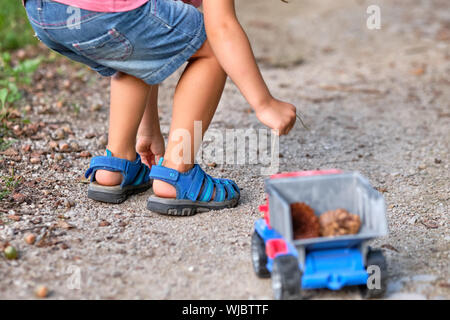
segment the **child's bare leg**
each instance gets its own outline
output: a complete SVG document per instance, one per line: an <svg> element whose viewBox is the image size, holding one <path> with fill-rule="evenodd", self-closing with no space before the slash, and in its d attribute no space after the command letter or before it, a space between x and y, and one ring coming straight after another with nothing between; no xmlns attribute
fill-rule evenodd
<svg viewBox="0 0 450 320"><path fill-rule="evenodd" d="M108 148L114 157L125 159L132 161L136 160L136 150L135 148L137 131L146 107L150 86L141 80L132 76L123 73L119 73L111 78L111 84L110 111L109 125ZM117 172L112 172L104 170L98 170L96 174L96 180L99 184L107 186L112 186L120 184L122 180L122 174Z"/></svg>
<svg viewBox="0 0 450 320"><path fill-rule="evenodd" d="M164 158L164 166L183 172L187 171L193 167L195 156L198 150L194 149L195 145L194 140L194 121L201 121L203 133L207 130L215 112L225 85L226 75L216 58L212 50L207 41L191 59L189 63L181 77L176 88L174 99L172 120L168 143ZM179 141L172 141L173 134L176 134L178 129L182 129L187 130L190 134L190 142L191 149L189 162L180 162L176 156L173 156L173 151L179 149ZM172 198L176 197L176 192L174 187L160 180L155 180L153 184L153 190L156 195L161 197ZM180 153L181 158L184 156Z"/></svg>
<svg viewBox="0 0 450 320"><path fill-rule="evenodd" d="M154 85L150 87L147 105L138 130L137 137L136 151L140 154L142 162L149 166L154 165L159 158L160 157L164 156L165 148L165 144L164 139L161 133L158 111L158 95L159 85Z"/></svg>

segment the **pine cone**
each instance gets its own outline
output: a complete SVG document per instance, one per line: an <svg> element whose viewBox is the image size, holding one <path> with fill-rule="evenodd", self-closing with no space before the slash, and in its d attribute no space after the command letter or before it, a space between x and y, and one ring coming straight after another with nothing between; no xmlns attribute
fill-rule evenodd
<svg viewBox="0 0 450 320"><path fill-rule="evenodd" d="M321 236L335 236L355 234L358 233L361 223L359 216L355 214L350 213L344 209L337 209L335 210L331 210L324 213L319 217L320 228L320 232Z"/></svg>
<svg viewBox="0 0 450 320"><path fill-rule="evenodd" d="M293 226L294 239L302 239L318 237L320 236L320 226L318 217L314 214L314 210L306 204L302 202L303 203L295 203L291 204L291 210Z"/></svg>

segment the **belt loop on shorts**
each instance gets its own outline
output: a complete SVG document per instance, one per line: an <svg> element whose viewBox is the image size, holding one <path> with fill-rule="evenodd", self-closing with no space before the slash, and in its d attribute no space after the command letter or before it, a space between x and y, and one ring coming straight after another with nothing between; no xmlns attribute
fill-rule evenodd
<svg viewBox="0 0 450 320"><path fill-rule="evenodd" d="M37 0L37 10L40 11L42 10L43 5L42 0Z"/></svg>

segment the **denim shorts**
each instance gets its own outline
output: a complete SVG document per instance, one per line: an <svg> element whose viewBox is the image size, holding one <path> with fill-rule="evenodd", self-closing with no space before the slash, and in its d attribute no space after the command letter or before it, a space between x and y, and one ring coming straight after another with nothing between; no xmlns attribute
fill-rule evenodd
<svg viewBox="0 0 450 320"><path fill-rule="evenodd" d="M111 13L96 12L75 8L49 0L26 0L26 10L31 24L38 38L51 49L71 59L85 64L103 76L111 76L119 71L132 75L150 84L156 84L160 83L172 74L200 48L206 39L206 35L202 13L193 6L186 4L180 0L150 0L145 4L137 9L125 12Z"/></svg>

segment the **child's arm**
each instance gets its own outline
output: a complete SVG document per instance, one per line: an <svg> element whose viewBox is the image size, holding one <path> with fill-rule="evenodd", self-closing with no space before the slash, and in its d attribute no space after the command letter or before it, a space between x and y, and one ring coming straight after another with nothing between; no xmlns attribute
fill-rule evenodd
<svg viewBox="0 0 450 320"><path fill-rule="evenodd" d="M270 128L278 130L280 134L287 134L295 123L296 118L295 107L288 103L283 102L273 98L268 89L263 79L255 60L249 41L236 16L235 11L234 0L203 0L205 24L207 36L213 50L216 56L223 68L240 90L249 103L254 109L259 120Z"/></svg>

